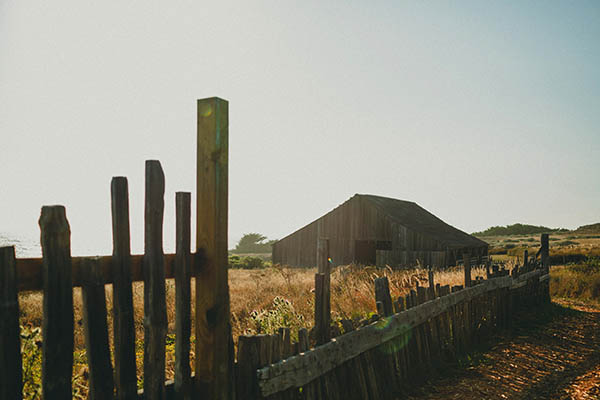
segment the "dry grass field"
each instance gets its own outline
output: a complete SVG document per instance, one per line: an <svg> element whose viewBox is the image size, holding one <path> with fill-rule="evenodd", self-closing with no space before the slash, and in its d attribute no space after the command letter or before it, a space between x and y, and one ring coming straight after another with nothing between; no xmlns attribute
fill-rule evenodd
<svg viewBox="0 0 600 400"><path fill-rule="evenodd" d="M239 335L261 332L271 333L283 326L292 328L292 337L299 327L311 328L313 324L314 304L314 275L317 269L284 268L276 267L252 270L231 269L229 273L232 331L235 342ZM393 298L404 295L418 284L428 286L426 270L403 270L379 269L371 267L339 266L332 271L331 303L333 320L344 318L361 319L376 311L374 296L374 279L384 275L388 277ZM42 320L42 294L37 292L19 294L24 347L25 391L27 398L37 398L39 393L39 368L41 335L39 330ZM85 398L87 391L87 363L85 355L80 289L76 288L74 292L75 326L75 361L73 382L75 398ZM143 283L134 283L133 289L139 385L143 384L141 379L143 356ZM173 379L174 345L175 289L173 280L166 280L168 322L167 355L167 379ZM455 285L463 284L464 277L461 269L435 272L435 283ZM112 345L112 287L107 285L106 290L109 319L109 337ZM486 274L483 270L473 270L473 276Z"/></svg>
<svg viewBox="0 0 600 400"><path fill-rule="evenodd" d="M560 232L550 233L549 237L550 243L550 256L556 258L574 256L600 256L600 233L595 232L579 233L571 231L569 232ZM510 259L522 256L524 250L528 250L530 255L534 255L539 248L540 238L540 234L533 234L531 235L487 236L479 237L483 240L490 244L490 253L499 256L503 256Z"/></svg>

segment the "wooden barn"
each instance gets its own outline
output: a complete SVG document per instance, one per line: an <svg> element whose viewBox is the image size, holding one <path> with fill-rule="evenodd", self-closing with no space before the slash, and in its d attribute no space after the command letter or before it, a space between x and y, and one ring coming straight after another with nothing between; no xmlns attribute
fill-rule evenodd
<svg viewBox="0 0 600 400"><path fill-rule="evenodd" d="M487 243L447 224L429 212L413 202L371 195L356 194L338 207L304 227L274 243L272 255L273 262L292 266L316 266L317 241L318 237L329 238L329 252L333 265L343 265L353 263L398 267L415 266L419 262L424 266L443 267L453 265L467 253L476 258L487 256L488 247Z"/></svg>

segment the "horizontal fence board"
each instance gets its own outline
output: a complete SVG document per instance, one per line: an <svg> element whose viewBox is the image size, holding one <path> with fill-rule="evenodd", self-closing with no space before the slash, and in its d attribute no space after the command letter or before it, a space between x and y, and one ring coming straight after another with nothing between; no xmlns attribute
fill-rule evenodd
<svg viewBox="0 0 600 400"><path fill-rule="evenodd" d="M262 394L266 396L294 387L299 387L308 383L345 362L387 341L404 334L409 330L434 317L446 311L451 307L474 298L489 291L511 286L512 281L511 277L502 277L493 279L472 287L424 303L408 310L339 337L327 343L312 350L257 371Z"/></svg>
<svg viewBox="0 0 600 400"><path fill-rule="evenodd" d="M42 274L43 266L42 258L16 258L18 291L35 291L42 290L43 286L43 278ZM112 255L107 256L96 256L72 257L72 271L73 287L80 287L82 283L80 271L86 259L95 258L100 265L105 284L113 284L112 269ZM131 274L132 281L143 281L143 274L142 269L143 255L131 255ZM165 254L165 270L166 278L170 279L174 278L174 270L173 266L176 256L175 254ZM204 259L201 252L194 254L191 258L191 270L195 271L202 268L204 264Z"/></svg>
<svg viewBox="0 0 600 400"><path fill-rule="evenodd" d="M355 331L348 333L314 349L261 369L257 371L260 386L263 396L267 396L283 391L292 387L300 387L329 372L343 363L355 358L365 352L402 335L427 321L440 315L458 305L468 302L481 295L499 289L507 289L526 284L528 280L541 275L541 270L536 270L522 275L514 279L509 276L494 278L473 286L424 303ZM540 281L548 279L548 275L539 277Z"/></svg>

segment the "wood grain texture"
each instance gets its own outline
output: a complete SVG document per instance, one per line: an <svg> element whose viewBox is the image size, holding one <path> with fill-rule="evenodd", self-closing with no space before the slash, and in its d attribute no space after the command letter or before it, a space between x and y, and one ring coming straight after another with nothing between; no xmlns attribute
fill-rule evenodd
<svg viewBox="0 0 600 400"><path fill-rule="evenodd" d="M175 276L176 297L175 301L176 311L175 329L176 333L175 352L175 365L174 390L176 399L189 399L191 395L190 391L191 387L190 348L191 322L191 256L190 252L191 230L191 194L186 192L177 192L176 197L176 247Z"/></svg>
<svg viewBox="0 0 600 400"><path fill-rule="evenodd" d="M382 308L383 316L389 316L394 313L392 301L389 288L389 283L387 277L379 277L381 278L376 278L374 283L375 289L375 294L376 302L381 302Z"/></svg>
<svg viewBox="0 0 600 400"><path fill-rule="evenodd" d="M205 250L206 264L196 273L196 316L195 320L196 336L196 360L195 364L196 382L199 397L210 399L229 399L229 383L230 358L229 354L230 316L228 281L228 261L227 238L228 214L228 102L218 98L198 99L197 108L198 115L197 126L198 139L197 158L197 237L196 248Z"/></svg>
<svg viewBox="0 0 600 400"><path fill-rule="evenodd" d="M136 399L137 389L134 317L132 291L132 261L130 247L130 231L128 185L127 177L114 177L111 182L111 205L113 248L113 254L110 260L110 274L113 284L113 335L115 368L114 375L116 390L116 398L120 400ZM95 262L95 268L102 277L104 282L108 281L105 277L105 261L98 258ZM86 259L79 261L80 265Z"/></svg>
<svg viewBox="0 0 600 400"><path fill-rule="evenodd" d="M263 395L268 395L293 387L299 387L326 373L341 364L400 335L404 335L407 331L436 316L456 305L500 287L507 287L512 283L509 277L495 279L474 287L459 291L449 295L426 302L401 313L379 321L361 329L348 333L312 350L290 358L283 363L278 363L258 371L259 382Z"/></svg>
<svg viewBox="0 0 600 400"><path fill-rule="evenodd" d="M43 289L43 262L42 258L16 258L17 274L17 283L19 292L26 291L37 291ZM109 255L107 256L95 256L100 266L104 280L108 285L114 283L113 274L113 256ZM131 255L130 260L131 282L144 281L143 270L143 255ZM80 272L83 262L90 257L86 256L84 257L72 257L72 281L73 287L80 287L81 283ZM173 266L176 258L176 254L165 254L165 277L169 279L174 278L174 271ZM191 261L191 265L192 271L202 269L205 262L204 253L200 250L199 252L193 254Z"/></svg>
<svg viewBox="0 0 600 400"><path fill-rule="evenodd" d="M107 315L105 291L105 286L98 263L92 259L88 259L82 271L83 284L82 289L83 320L86 352L89 369L89 399L93 400L112 399L115 393L113 371L111 363L108 336Z"/></svg>
<svg viewBox="0 0 600 400"><path fill-rule="evenodd" d="M19 320L19 309L17 291L17 279L16 274L15 251L14 245L9 247L0 247L0 372L0 400L18 400L22 399L22 367L20 333Z"/></svg>
<svg viewBox="0 0 600 400"><path fill-rule="evenodd" d="M165 399L165 343L167 327L167 320L165 290L165 268L162 239L164 208L164 201L165 179L160 163L155 160L150 160L146 162L145 187L145 233L144 237L145 247L144 261L143 265L144 271L144 393L144 399L160 400Z"/></svg>
<svg viewBox="0 0 600 400"><path fill-rule="evenodd" d="M73 301L71 272L70 229L66 216L65 207L57 206L43 206L39 222L41 233L41 243L43 258L43 276L44 280L42 332L43 336L42 355L42 394L44 399L71 399L72 395L71 383L73 359Z"/></svg>

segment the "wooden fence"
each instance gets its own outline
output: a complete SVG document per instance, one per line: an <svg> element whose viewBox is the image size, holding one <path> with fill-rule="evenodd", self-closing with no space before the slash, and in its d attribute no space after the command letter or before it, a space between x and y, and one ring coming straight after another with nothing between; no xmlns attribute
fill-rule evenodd
<svg viewBox="0 0 600 400"><path fill-rule="evenodd" d="M537 269L523 274L516 278L506 275L485 280L477 279L471 287L455 286L418 287L407 295L392 302L387 285L387 278L379 278L375 285L379 314L370 325L354 330L352 325L346 326L348 332L308 351L302 338L298 344L299 354L274 363L280 354L269 349L274 339L268 336L241 338L238 356L239 369L246 371L239 379L255 378L254 386L244 383L239 386L247 389L246 399L400 399L406 391L434 377L447 363L466 353L476 344L480 343L496 331L510 326L512 312L521 307L529 307L549 302L548 275L545 269Z"/></svg>
<svg viewBox="0 0 600 400"><path fill-rule="evenodd" d="M205 255L190 253L190 193L176 193L176 253L164 255L162 251L162 227L164 177L159 161L147 161L146 169L145 255L130 256L127 180L121 177L114 178L111 185L113 220L113 255L102 257L71 257L69 227L63 206L43 207L40 219L43 259L15 259L13 247L0 248L0 399L20 399L22 385L17 292L32 290L43 290L42 390L45 399L70 399L73 356L73 287L82 286L85 343L89 367L89 391L91 399L117 399L211 398L200 395L190 367L190 278L205 265ZM352 320L341 320L343 334L330 320L330 270L328 260L328 240L320 239L318 245L318 271L315 277L315 327L310 340L308 329L299 329L297 342L292 343L290 328L282 328L274 335L240 336L236 361L230 358L228 392L227 399L393 399L403 395L406 389L430 379L447 362L455 359L498 329L509 327L511 313L519 307L549 302L547 267L528 260L512 272L487 267L486 277L471 278L470 261L465 264L465 286L436 286L430 270L428 287L417 286L405 297L391 299L387 277L375 279L374 288L378 313L357 327ZM131 285L133 281L144 281L144 389L138 392L136 385L135 337ZM165 278L176 278L176 311L175 380L165 383L165 340L167 327L165 293ZM111 363L104 286L113 283L114 367Z"/></svg>
<svg viewBox="0 0 600 400"><path fill-rule="evenodd" d="M417 287L407 296L392 301L386 277L375 280L377 314L357 327L350 319L341 321L343 333L330 320L330 265L328 261L328 241L320 238L317 248L318 271L315 277L315 326L312 336L306 328L298 330L298 342L292 343L289 328L282 327L275 335L240 336L236 361L231 336L227 279L227 101L215 98L198 101L198 196L196 253L190 253L190 193L176 193L176 254L163 254L162 242L165 178L159 161L146 161L144 255L131 255L130 244L128 183L126 177L114 177L111 183L113 255L98 257L71 257L69 226L63 206L43 206L40 219L42 258L16 259L14 247L0 247L0 400L22 399L22 361L20 339L18 292L43 291L42 352L42 396L46 399L71 399L74 337L73 287L82 287L84 335L89 371L89 398L94 399L185 399L198 398L214 400L289 399L390 399L439 370L445 360L452 360L497 329L510 325L510 312L526 304L537 304L549 301L547 268L542 251L542 269L527 263L512 272L487 269L486 278L471 279L471 255L465 254L465 288L434 285L431 272L429 288ZM132 284L135 280L144 282L143 390L137 391L136 360ZM165 281L168 277L175 279L175 374L173 382L165 382L165 347L167 328ZM113 284L113 353L109 347L105 287ZM194 373L191 367L191 276L196 282Z"/></svg>

